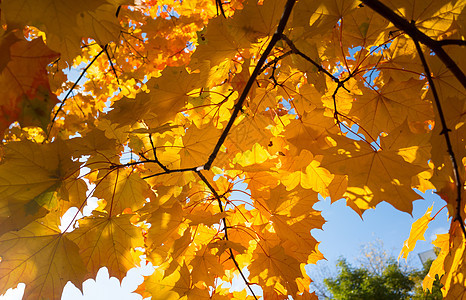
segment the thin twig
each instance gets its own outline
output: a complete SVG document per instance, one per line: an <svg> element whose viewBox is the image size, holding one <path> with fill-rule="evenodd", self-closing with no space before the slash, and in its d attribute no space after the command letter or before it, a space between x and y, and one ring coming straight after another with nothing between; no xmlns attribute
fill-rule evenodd
<svg viewBox="0 0 466 300"><path fill-rule="evenodd" d="M149 138L150 142L153 152L155 162L165 171L169 171L169 169L164 165L160 162L157 156L156 149L153 142L151 133L150 135L149 133Z"/></svg>
<svg viewBox="0 0 466 300"><path fill-rule="evenodd" d="M319 72L321 72L330 77L333 81L338 83L339 79L325 69L311 58L302 52L294 45L293 41L286 36L287 35L282 35L281 38L286 42L293 52L293 53L298 55L300 56L312 64L317 68Z"/></svg>
<svg viewBox="0 0 466 300"><path fill-rule="evenodd" d="M452 163L455 182L457 193L457 202L456 213L453 221L458 221L459 223L465 238L466 238L466 231L463 219L461 215L461 196L463 188L463 185L460 177L458 164L454 153L449 134L450 130L447 125L444 114L437 91L435 85L431 76L430 70L419 43L416 39L413 38L416 48L420 58L427 78L429 83L429 88L431 89L438 112L442 126L441 134L443 134L447 145L447 151L450 157Z"/></svg>
<svg viewBox="0 0 466 300"><path fill-rule="evenodd" d="M216 199L217 199L219 208L221 212L224 212L223 203L222 205L221 197L207 179L201 172L201 171L196 170L196 173L206 185L212 193ZM256 300L258 299L251 287L251 284L246 277L242 271L235 257L231 248L229 248L230 257L234 263L242 278L252 295ZM224 216L222 219L224 227L223 228L225 240L229 240L228 235L228 230L227 232L228 227Z"/></svg>
<svg viewBox="0 0 466 300"><path fill-rule="evenodd" d="M204 166L204 169L209 170L216 157L227 137L238 115L241 110L249 92L253 85L258 75L268 56L274 47L277 42L281 39L282 35L296 0L288 0L285 6L285 8L282 16L277 27L277 29L267 47L261 56L254 70L244 88L237 102L234 107L234 109L228 123L225 128L216 145L209 157L208 160Z"/></svg>
<svg viewBox="0 0 466 300"><path fill-rule="evenodd" d="M57 116L63 107L66 101L69 97L74 89L75 89L79 82L84 76L84 75L97 59L98 57L106 51L107 46L106 44L103 48L93 59L86 67L81 73L80 75L74 83L70 90L68 92L55 113L51 121L50 129L48 130L47 135L45 140L48 140Z"/></svg>
<svg viewBox="0 0 466 300"><path fill-rule="evenodd" d="M107 47L104 47L105 52L107 56L109 62L112 70L114 74L117 81L117 83L119 87L120 91L121 91L119 79L114 65L107 49Z"/></svg>
<svg viewBox="0 0 466 300"><path fill-rule="evenodd" d="M288 56L292 54L293 52L290 50L283 54L274 58L272 61L270 61L262 67L259 73L260 74L262 74L265 70L273 65L275 65L278 61L283 59Z"/></svg>
<svg viewBox="0 0 466 300"><path fill-rule="evenodd" d="M191 167L191 168L173 169L169 169L166 171L153 174L143 177L141 178L144 179L148 179L150 178L159 176L174 173L178 173L191 171L195 172L198 168L199 167Z"/></svg>

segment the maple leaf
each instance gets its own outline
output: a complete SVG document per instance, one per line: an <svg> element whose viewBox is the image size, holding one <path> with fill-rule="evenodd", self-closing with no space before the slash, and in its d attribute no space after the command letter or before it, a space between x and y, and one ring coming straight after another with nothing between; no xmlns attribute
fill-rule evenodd
<svg viewBox="0 0 466 300"><path fill-rule="evenodd" d="M136 257L132 252L135 248L143 246L143 241L142 230L131 223L131 219L133 215L126 214L115 217L111 217L107 214L103 213L98 214L96 213L92 216L79 220L79 228L73 231L69 235L69 239L76 243L80 250L80 255L92 277L97 275L98 270L103 266L107 267L109 274L122 280L128 270L136 266L139 262Z"/></svg>
<svg viewBox="0 0 466 300"><path fill-rule="evenodd" d="M420 81L412 79L408 81L396 83L392 80L384 84L380 90L364 90L361 96L358 96L352 107L350 114L358 117L360 126L364 128L370 136L374 137L379 135L382 132L389 133L395 128L399 126L406 120L411 123L414 119L417 122L423 122L432 119L431 106L428 102L421 100L418 95L424 83Z"/></svg>
<svg viewBox="0 0 466 300"><path fill-rule="evenodd" d="M250 266L251 278L257 278L260 285L267 286L272 288L281 289L285 288L289 293L294 294L298 293L298 287L295 279L300 272L299 262L293 257L286 254L282 246L277 245L264 252L258 248L253 254L254 259Z"/></svg>
<svg viewBox="0 0 466 300"><path fill-rule="evenodd" d="M115 38L119 34L120 28L118 20L115 15L118 6L122 4L130 4L130 1L108 1L104 0L96 1L82 1L79 3L72 1L66 1L44 0L38 1L23 0L19 1L3 1L1 5L2 12L5 16L8 26L21 29L27 25L35 26L44 31L47 35L47 42L51 48L61 53L61 57L71 65L72 59L80 53L81 38L92 38L104 45Z"/></svg>
<svg viewBox="0 0 466 300"><path fill-rule="evenodd" d="M325 155L321 165L335 174L348 175L348 186L353 186L359 188L369 188L370 194L374 194L374 198L368 201L360 196L357 205L362 210L373 208L383 200L387 201L399 210L411 213L412 209L412 201L418 199L418 195L411 189L411 178L423 170L421 167L407 163L397 152L398 149L386 149L379 151L375 151L368 143L354 141L347 138L337 137L337 148L332 150L335 155ZM336 154L340 148L343 155ZM385 147L384 142L381 147Z"/></svg>
<svg viewBox="0 0 466 300"><path fill-rule="evenodd" d="M10 59L1 71L0 76L0 84L4 87L1 92L0 111L0 132L2 132L7 128L16 120L23 126L40 126L45 130L50 120L50 112L52 108L58 101L57 96L51 92L47 75L46 66L59 56L58 53L52 51L43 43L42 39L38 38L31 41L28 41L19 39L15 42L11 44L8 50L10 53Z"/></svg>
<svg viewBox="0 0 466 300"><path fill-rule="evenodd" d="M122 213L127 207L134 211L142 207L145 203L145 199L151 197L152 191L147 183L136 173L135 173L130 169L116 169L118 170L105 174L100 181L94 192L94 196L105 200L108 204L104 207L110 215Z"/></svg>
<svg viewBox="0 0 466 300"><path fill-rule="evenodd" d="M445 259L449 252L449 234L439 234L436 238L433 243L436 247L440 248L440 252L435 260L433 261L428 273L424 279L422 285L424 289L432 290L432 286L437 275L440 279L445 273L445 269L444 264Z"/></svg>
<svg viewBox="0 0 466 300"><path fill-rule="evenodd" d="M3 146L3 152L2 163L0 166L0 190L2 194L0 201L0 219L3 224L11 228L17 230L21 228L37 218L44 216L45 209L57 209L57 200L54 194L64 182L66 178L76 172L79 168L79 163L71 162L71 155L67 146L63 141L57 140L56 142L42 145L27 141L12 142Z"/></svg>
<svg viewBox="0 0 466 300"><path fill-rule="evenodd" d="M147 86L150 91L150 98L151 100L149 110L157 115L156 120L159 126L171 119L187 104L189 97L189 93L198 88L202 87L201 77L199 73L188 73L185 67L171 67L164 70L161 77L152 79L146 83Z"/></svg>
<svg viewBox="0 0 466 300"><path fill-rule="evenodd" d="M162 300L169 299L180 299L184 297L198 299L210 299L209 293L206 289L202 289L192 286L191 278L189 270L186 265L183 264L176 272L164 277L164 271L160 269L156 269L154 273L145 281L146 288L151 294L153 299L158 299Z"/></svg>
<svg viewBox="0 0 466 300"><path fill-rule="evenodd" d="M428 227L428 225L432 219L430 215L433 206L429 207L424 215L413 223L410 234L409 238L405 241L402 249L398 257L398 260L401 256L406 259L408 255L414 248L418 240L425 240L424 235Z"/></svg>
<svg viewBox="0 0 466 300"><path fill-rule="evenodd" d="M194 258L189 264L193 267L192 276L193 283L197 283L198 281L202 281L209 285L213 285L216 277L221 277L224 273L222 264L219 262L219 258L211 253L205 246L196 252L196 256Z"/></svg>
<svg viewBox="0 0 466 300"><path fill-rule="evenodd" d="M11 286L19 282L23 282L27 285L24 295L26 299L59 298L66 283L71 280L76 286L81 286L87 272L79 253L79 247L58 229L58 216L53 213L44 218L36 220L19 231L6 233L0 237L0 255L1 259L0 268L1 272L0 279L0 292L4 293Z"/></svg>
<svg viewBox="0 0 466 300"><path fill-rule="evenodd" d="M325 222L320 212L312 208L321 198L342 199L360 215L384 200L400 211L412 213L412 202L419 197L413 188L424 191L435 187L446 203L452 222L449 233L439 236L433 244L441 249L423 284L430 289L436 275L442 277L444 297L457 299L464 296L466 217L464 185L465 141L465 80L464 39L465 1L338 0L222 1L200 0L173 1L85 0L5 0L0 3L2 27L0 34L0 131L2 138L0 169L0 293L22 281L26 283L25 299L58 298L68 279L78 286L104 266L120 280L139 261L141 252L156 268L136 292L154 299L259 299L251 285L258 284L265 299L316 299L303 266L325 258L310 231L321 228ZM83 209L91 195L100 199L91 215L64 225L73 231L62 233L58 228L58 220L71 206ZM430 221L430 210L414 224L401 256L405 257L424 233ZM244 281L247 291L233 292L227 287L236 277Z"/></svg>

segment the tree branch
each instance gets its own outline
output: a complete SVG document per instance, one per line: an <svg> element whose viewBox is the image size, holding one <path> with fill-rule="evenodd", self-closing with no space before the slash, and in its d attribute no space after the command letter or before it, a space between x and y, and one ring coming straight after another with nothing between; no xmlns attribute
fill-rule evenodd
<svg viewBox="0 0 466 300"><path fill-rule="evenodd" d="M87 71L93 64L97 59L99 56L106 52L107 45L106 44L103 48L93 59L86 67L81 73L80 75L74 83L70 90L68 92L55 113L51 121L50 129L48 130L45 141L46 140L48 140L52 129L58 114L62 109L66 101L69 97L78 84L78 83L82 78Z"/></svg>
<svg viewBox="0 0 466 300"><path fill-rule="evenodd" d="M285 6L283 14L279 22L277 29L267 47L261 56L256 66L240 96L237 102L234 107L234 109L229 121L221 135L215 147L204 166L204 169L209 170L217 155L221 147L225 141L238 115L241 110L249 92L253 85L257 77L260 73L261 69L274 46L280 40L296 0L288 0Z"/></svg>
<svg viewBox="0 0 466 300"><path fill-rule="evenodd" d="M443 134L447 145L447 151L450 157L451 163L452 163L455 182L457 193L457 204L455 216L453 221L458 221L459 223L465 238L466 238L466 231L463 219L461 215L461 198L463 186L459 173L459 168L451 142L449 134L450 130L447 125L436 87L431 76L430 70L419 43L416 39L413 38L417 51L419 55L427 78L429 83L429 88L431 89L438 112L442 126L442 130L440 134Z"/></svg>
<svg viewBox="0 0 466 300"><path fill-rule="evenodd" d="M276 57L271 61L270 61L262 67L259 73L260 74L262 74L267 68L275 65L279 61L292 54L293 52L291 51L289 51L281 55Z"/></svg>
<svg viewBox="0 0 466 300"><path fill-rule="evenodd" d="M445 42L434 40L419 30L416 26L397 14L378 0L360 0L360 1L383 17L391 22L398 28L402 30L413 39L425 45L433 51L437 56L453 74L462 85L466 89L466 76L450 56L446 53L442 47Z"/></svg>
<svg viewBox="0 0 466 300"><path fill-rule="evenodd" d="M339 79L325 69L311 58L299 50L294 44L291 39L289 39L286 35L282 35L281 37L288 45L291 49L293 53L300 56L312 64L317 68L319 72L321 72L330 77L333 81L338 83Z"/></svg>
<svg viewBox="0 0 466 300"><path fill-rule="evenodd" d="M223 212L224 210L220 195L217 192L207 179L201 172L200 170L196 170L197 174L206 185L212 193L217 200L220 211ZM234 263L242 278L251 293L256 300L258 300L258 299L255 294L251 287L251 284L246 277L242 271L235 257L231 248L227 248L229 249L230 257ZM222 218L224 228L223 228L225 240L229 240L228 236L228 232L227 230L228 228L225 217Z"/></svg>
<svg viewBox="0 0 466 300"><path fill-rule="evenodd" d="M452 39L448 39L444 40L440 40L436 42L442 46L449 45L466 46L466 40Z"/></svg>

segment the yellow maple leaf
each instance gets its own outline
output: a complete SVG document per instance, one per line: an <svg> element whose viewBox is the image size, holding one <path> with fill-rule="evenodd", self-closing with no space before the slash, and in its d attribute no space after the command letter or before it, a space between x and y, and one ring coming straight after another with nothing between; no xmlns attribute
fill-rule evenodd
<svg viewBox="0 0 466 300"><path fill-rule="evenodd" d="M210 299L209 293L207 289L203 289L193 286L190 273L188 268L184 263L173 273L165 277L164 271L160 268L157 268L153 274L145 280L145 289L152 295L152 299L161 300L195 299L204 300Z"/></svg>
<svg viewBox="0 0 466 300"><path fill-rule="evenodd" d="M326 31L331 30L342 17L348 14L358 6L357 1L349 0L326 1L322 0L318 1L308 0L303 1L299 1L294 11L293 27L305 27L307 34L311 37L318 35L323 35Z"/></svg>
<svg viewBox="0 0 466 300"><path fill-rule="evenodd" d="M316 159L310 151L303 149L296 160L296 158L284 160L282 168L284 169L283 176L281 180L288 190L294 189L299 184L306 189L311 189L325 195L328 193L327 188L334 176L326 169L320 166L320 161Z"/></svg>
<svg viewBox="0 0 466 300"><path fill-rule="evenodd" d="M190 263L192 270L191 274L192 278L194 284L200 281L204 282L209 286L214 285L215 278L223 276L224 271L224 267L220 262L218 256L212 254L208 248L204 246L196 252L196 255Z"/></svg>
<svg viewBox="0 0 466 300"><path fill-rule="evenodd" d="M26 215L29 222L39 217L44 216L44 209L57 209L57 197L56 192L60 187L65 179L69 177L79 169L79 163L71 161L71 154L67 145L60 138L56 142L48 144L38 144L28 141L11 142L3 146L3 162L0 166L0 192L2 196L0 199L0 222L7 222L3 225L9 224L8 227L18 229L27 224L25 220L17 217Z"/></svg>
<svg viewBox="0 0 466 300"><path fill-rule="evenodd" d="M136 247L142 247L144 243L141 229L132 224L130 220L134 215L129 214L125 214L117 216L110 216L105 213L99 213L95 212L94 215L79 220L79 227L69 234L69 239L78 245L81 257L92 277L96 276L98 271L102 267L107 267L110 275L116 277L121 280L125 277L128 270L138 265L139 261L136 256L131 253Z"/></svg>
<svg viewBox="0 0 466 300"><path fill-rule="evenodd" d="M357 188L364 192L359 194L355 193L356 198L370 196L363 201L365 204L360 206L361 210L372 208L382 201L386 201L399 210L411 213L412 209L412 202L420 197L411 189L411 183L412 177L423 171L422 167L410 164L397 154L397 149L387 149L376 151L368 144L364 142L360 142L340 137L335 137L337 142L337 147L329 150L335 154L329 155L325 155L321 165L333 173L343 175L348 175L348 186ZM382 137L382 148L384 146ZM362 196L368 192L368 195ZM368 198L370 201L366 202Z"/></svg>
<svg viewBox="0 0 466 300"><path fill-rule="evenodd" d="M62 1L50 0L41 0L37 1L25 0L16 1L3 1L1 7L8 25L14 28L17 27L22 28L27 25L35 26L44 31L47 36L47 42L51 48L61 53L62 58L71 65L72 59L76 56L81 53L81 38L92 38L104 45L111 41L116 39L120 30L119 21L115 14L117 7L121 4L130 4L127 0L116 1L111 1L101 0L97 1L89 0L77 2L69 0ZM105 22L96 21L102 18Z"/></svg>
<svg viewBox="0 0 466 300"><path fill-rule="evenodd" d="M424 235L428 227L428 225L432 219L430 216L433 206L430 206L427 210L425 214L413 223L410 233L409 238L403 243L403 247L400 252L398 259L402 257L406 259L409 253L409 252L413 251L416 244L418 240L425 240Z"/></svg>
<svg viewBox="0 0 466 300"><path fill-rule="evenodd" d="M423 278L422 286L424 290L428 289L432 291L432 287L437 275L440 279L445 272L444 261L449 251L449 238L450 238L448 233L444 234L438 234L436 238L432 244L441 249L435 260L433 261L428 273L424 279Z"/></svg>
<svg viewBox="0 0 466 300"><path fill-rule="evenodd" d="M144 95L138 95L136 99L139 97L143 97L149 101L148 106L148 111L156 114L157 118L151 121L154 123L152 127L157 127L170 120L174 119L175 115L188 103L189 93L203 86L200 75L199 73L188 73L185 67L167 67L162 73L161 77L151 79L145 84L150 91L148 96Z"/></svg>
<svg viewBox="0 0 466 300"><path fill-rule="evenodd" d="M153 196L153 192L148 184L141 178L139 174L133 172L130 168L113 170L107 173L97 180L98 184L93 195L98 198L104 199L107 204L105 208L111 216L122 213L127 207L134 211L140 208L144 205L146 198Z"/></svg>
<svg viewBox="0 0 466 300"><path fill-rule="evenodd" d="M295 295L298 291L298 287L295 279L298 278L301 272L299 262L293 257L286 254L283 247L279 245L277 245L264 252L261 247L257 247L253 254L253 261L249 267L251 280L256 281L268 291L276 289L280 292Z"/></svg>
<svg viewBox="0 0 466 300"><path fill-rule="evenodd" d="M150 246L157 247L163 244L168 242L169 238L174 234L172 233L177 233L180 226L184 223L183 212L181 205L179 203L175 203L172 207L167 208L161 207L151 213L147 220L151 225L151 226L148 232L146 243Z"/></svg>
<svg viewBox="0 0 466 300"><path fill-rule="evenodd" d="M458 222L453 222L450 227L449 234L449 243L447 244L448 248L446 250L444 245L442 245L441 252L438 258L441 263L443 259L443 263L440 267L440 270L432 270L442 272L442 268L444 270L444 274L442 277L440 282L443 284L442 291L444 298L449 299L462 299L465 295L465 288L466 260L465 262L466 254L466 247L465 238ZM429 271L428 275L435 276L435 273ZM425 285L430 286L429 281Z"/></svg>
<svg viewBox="0 0 466 300"><path fill-rule="evenodd" d="M188 129L183 139L183 148L179 151L181 163L181 167L191 167L202 166L207 162L208 158L209 150L213 148L221 134L221 131L212 126L209 126L202 129L198 129L197 127L192 127Z"/></svg>
<svg viewBox="0 0 466 300"><path fill-rule="evenodd" d="M58 229L59 216L51 213L44 218L36 220L19 231L13 231L0 236L0 293L5 293L8 288L15 286L20 282L24 282L26 286L24 294L24 299L56 299L61 297L63 287L69 281L80 287L87 272L79 253L79 247Z"/></svg>
<svg viewBox="0 0 466 300"><path fill-rule="evenodd" d="M362 90L362 95L357 96L355 101L349 114L358 117L360 126L372 137L376 137L382 132L389 133L395 128L401 125L406 120L419 122L423 122L433 118L431 104L424 100L420 99L419 94L424 82L419 80L411 79L410 81L398 82L391 80L386 83L379 90L364 88Z"/></svg>

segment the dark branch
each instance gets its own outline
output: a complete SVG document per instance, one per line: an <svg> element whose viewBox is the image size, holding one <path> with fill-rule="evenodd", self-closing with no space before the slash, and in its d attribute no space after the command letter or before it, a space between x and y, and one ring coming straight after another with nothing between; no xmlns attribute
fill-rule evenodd
<svg viewBox="0 0 466 300"><path fill-rule="evenodd" d="M281 55L276 57L271 61L270 61L262 67L259 73L260 74L261 74L268 68L272 66L275 66L277 62L288 56L292 54L294 52L290 51L289 51Z"/></svg>
<svg viewBox="0 0 466 300"><path fill-rule="evenodd" d="M204 166L204 169L209 170L217 155L221 147L225 141L240 111L241 111L248 94L261 70L268 56L277 42L281 39L284 30L296 0L288 0L285 6L283 14L279 22L277 29L267 47L261 56L256 66L240 96L237 102L234 107L234 109L229 121L224 130L217 143L208 160Z"/></svg>
<svg viewBox="0 0 466 300"><path fill-rule="evenodd" d="M330 77L333 81L338 83L339 79L325 69L311 58L299 50L294 44L286 35L282 35L281 38L286 42L293 52L295 54L300 56L312 64L317 68L319 72L321 72Z"/></svg>
<svg viewBox="0 0 466 300"><path fill-rule="evenodd" d="M221 14L225 19L226 17L225 12L224 12L222 0L215 0L216 3L217 15L219 15L219 9Z"/></svg>
<svg viewBox="0 0 466 300"><path fill-rule="evenodd" d="M445 40L436 41L442 46L449 45L466 46L466 40L452 39L447 39Z"/></svg>
<svg viewBox="0 0 466 300"><path fill-rule="evenodd" d="M221 199L221 197L207 179L201 172L202 171L196 171L197 174L206 185L217 200L220 211L223 212L224 210L223 205ZM230 257L234 263L242 278L251 293L256 300L258 300L258 299L255 294L251 287L251 284L243 273L235 257L231 248L229 248ZM228 233L227 229L228 229L225 216L222 219L224 227L223 228L225 239L226 240L228 240Z"/></svg>
<svg viewBox="0 0 466 300"><path fill-rule="evenodd" d="M447 147L447 151L450 157L451 163L452 163L455 182L457 193L457 202L456 213L453 221L458 221L466 239L466 231L463 219L461 215L461 204L462 200L461 198L463 186L459 173L459 168L451 142L449 134L450 129L448 127L446 122L445 117L435 85L431 76L430 70L419 43L416 39L413 39L418 53L420 58L427 78L429 83L429 88L431 89L434 99L435 104L437 108L441 123L442 127L441 134L443 134L446 142Z"/></svg>
<svg viewBox="0 0 466 300"><path fill-rule="evenodd" d="M446 53L442 47L443 42L434 40L419 30L416 26L397 14L378 0L360 0L367 6L391 22L398 28L402 30L413 39L425 45L433 51L437 56L453 74L462 85L466 88L466 76L450 56Z"/></svg>
<svg viewBox="0 0 466 300"><path fill-rule="evenodd" d="M87 71L90 68L100 55L106 52L107 45L106 44L103 48L93 59L86 67L81 73L80 75L74 83L70 90L68 92L55 113L51 121L51 124L49 129L45 140L48 140L53 127L58 114L62 109L66 101L69 97L74 89L75 89L79 82Z"/></svg>
<svg viewBox="0 0 466 300"><path fill-rule="evenodd" d="M114 65L112 61L112 59L109 54L107 47L104 47L105 52L107 57L112 70L114 74L117 81L118 87L119 85L120 87L120 84L118 76ZM121 92L121 88L119 87L119 88Z"/></svg>
<svg viewBox="0 0 466 300"><path fill-rule="evenodd" d="M163 175L174 173L178 173L191 171L195 171L199 168L195 167L190 168L174 169L170 169L166 171L153 174L143 177L142 178L142 179L146 179ZM139 163L143 163L145 162L141 162Z"/></svg>
<svg viewBox="0 0 466 300"><path fill-rule="evenodd" d="M167 167L160 162L157 156L156 149L153 142L151 133L150 135L149 133L149 138L150 142L153 152L155 162L166 172L170 171L169 170Z"/></svg>

